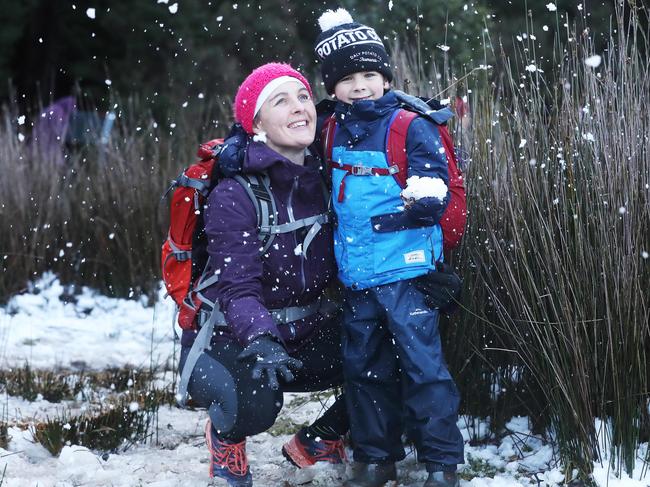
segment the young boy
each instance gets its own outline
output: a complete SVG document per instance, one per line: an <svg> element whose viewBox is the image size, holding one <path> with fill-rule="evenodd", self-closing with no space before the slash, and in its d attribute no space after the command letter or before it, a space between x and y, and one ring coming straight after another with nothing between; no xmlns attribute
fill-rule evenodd
<svg viewBox="0 0 650 487"><path fill-rule="evenodd" d="M438 311L428 308L423 295L415 286L414 279L436 269L436 261L442 261L442 232L438 223L449 199L446 155L437 126L422 116L410 123L406 139L409 183L403 192L393 176L395 168L389 168L386 155L386 133L401 105L389 86L392 76L388 56L380 38L372 28L355 22L344 9L334 12L328 11L318 20L322 30L315 47L327 91L336 98L332 159L333 206L337 217L335 249L340 279L345 286L344 328L342 345L347 401L354 452L353 476L345 485L349 487L379 487L396 479L395 462L405 458L401 437L404 430L416 446L419 461L425 463L429 475L423 487L453 487L458 485L456 465L464 463L462 437L456 424L460 396L444 361L438 327Z"/></svg>

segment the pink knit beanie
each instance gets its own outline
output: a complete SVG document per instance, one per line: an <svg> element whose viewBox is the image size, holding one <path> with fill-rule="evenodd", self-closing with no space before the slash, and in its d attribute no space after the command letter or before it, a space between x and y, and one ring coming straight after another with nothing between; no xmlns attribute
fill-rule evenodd
<svg viewBox="0 0 650 487"><path fill-rule="evenodd" d="M267 63L255 69L244 81L240 86L236 95L234 105L235 118L242 126L247 133L253 134L253 122L256 106L260 95L266 86L274 80L281 77L293 77L302 83L312 97L312 90L306 78L288 64L282 63Z"/></svg>

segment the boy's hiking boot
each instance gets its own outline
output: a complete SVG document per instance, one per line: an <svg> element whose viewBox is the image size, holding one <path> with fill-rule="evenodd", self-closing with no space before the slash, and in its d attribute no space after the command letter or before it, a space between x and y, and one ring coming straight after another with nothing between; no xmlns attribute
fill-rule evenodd
<svg viewBox="0 0 650 487"><path fill-rule="evenodd" d="M311 466L318 462L328 462L332 464L341 464L346 462L346 456L342 439L334 440L326 440L311 436L307 434L304 427L290 439L282 448L282 452L285 458L294 465L299 468L303 468Z"/></svg>
<svg viewBox="0 0 650 487"><path fill-rule="evenodd" d="M238 443L218 438L208 419L205 430L206 444L210 453L210 478L222 478L227 481L229 487L252 487L253 483L247 460L245 447L246 443L245 440Z"/></svg>
<svg viewBox="0 0 650 487"><path fill-rule="evenodd" d="M397 485L397 474L395 464L391 463L385 464L367 464L355 461L352 465L352 477L344 483L344 487L392 487Z"/></svg>
<svg viewBox="0 0 650 487"><path fill-rule="evenodd" d="M423 485L423 487L459 487L459 479L457 473L454 471L438 471L436 472L430 472L427 480Z"/></svg>

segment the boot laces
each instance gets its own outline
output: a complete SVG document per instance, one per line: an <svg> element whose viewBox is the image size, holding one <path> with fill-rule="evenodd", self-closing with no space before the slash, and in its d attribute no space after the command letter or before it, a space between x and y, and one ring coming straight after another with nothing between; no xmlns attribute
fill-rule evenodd
<svg viewBox="0 0 650 487"><path fill-rule="evenodd" d="M321 439L320 442L323 445L318 450L314 456L314 458L320 458L327 459L333 455L337 455L343 460L345 460L345 453L342 440L325 440Z"/></svg>
<svg viewBox="0 0 650 487"><path fill-rule="evenodd" d="M212 447L211 452L216 463L220 466L224 467L234 475L245 476L248 470L248 465L245 447L246 441L244 440L238 443L231 443L223 442L216 438L217 448Z"/></svg>
<svg viewBox="0 0 650 487"><path fill-rule="evenodd" d="M212 428L211 421L208 420L205 427L206 437L206 442L211 455L211 475L215 464L220 467L225 468L234 475L241 476L245 476L248 471L248 463L245 449L246 439L238 443L233 443L221 441L212 434ZM212 444L215 440L216 445Z"/></svg>

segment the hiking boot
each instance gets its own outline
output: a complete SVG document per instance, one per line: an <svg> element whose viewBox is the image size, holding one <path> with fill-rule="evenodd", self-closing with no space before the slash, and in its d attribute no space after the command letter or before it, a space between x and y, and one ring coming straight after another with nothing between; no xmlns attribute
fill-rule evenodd
<svg viewBox="0 0 650 487"><path fill-rule="evenodd" d="M396 486L397 475L396 468L394 463L382 464L367 464L355 461L352 465L352 478L348 479L343 485L345 487L383 487Z"/></svg>
<svg viewBox="0 0 650 487"><path fill-rule="evenodd" d="M438 471L436 472L430 472L428 478L423 485L423 487L459 487L459 479L457 473L454 471Z"/></svg>
<svg viewBox="0 0 650 487"><path fill-rule="evenodd" d="M326 440L307 435L305 427L292 437L290 441L283 445L282 452L285 458L294 465L299 468L303 468L311 466L318 462L328 462L332 464L341 464L346 462L346 456L342 439L334 440Z"/></svg>
<svg viewBox="0 0 650 487"><path fill-rule="evenodd" d="M205 430L206 444L210 453L210 477L225 479L230 487L252 487L253 483L247 460L245 446L247 445L245 440L238 443L218 438L213 428L210 420L208 419Z"/></svg>

